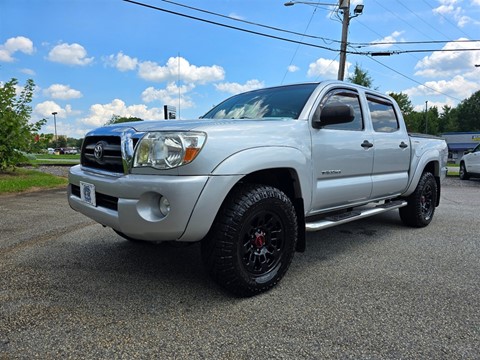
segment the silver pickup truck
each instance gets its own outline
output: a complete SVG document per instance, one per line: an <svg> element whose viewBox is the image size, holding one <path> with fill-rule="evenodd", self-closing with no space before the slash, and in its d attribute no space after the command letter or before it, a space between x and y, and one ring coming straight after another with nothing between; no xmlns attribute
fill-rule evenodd
<svg viewBox="0 0 480 360"><path fill-rule="evenodd" d="M408 135L399 107L393 99L373 90L342 82L330 81L267 88L236 95L224 101L197 120L171 120L135 122L102 127L88 133L83 142L80 165L70 168L68 198L71 207L131 241L148 241L201 242L202 259L208 272L217 283L236 295L250 296L270 289L284 276L296 251L305 251L306 232L315 231L398 208L402 222L410 226L423 227L429 224L439 203L441 181L446 174L447 148L446 142L438 138Z"/></svg>

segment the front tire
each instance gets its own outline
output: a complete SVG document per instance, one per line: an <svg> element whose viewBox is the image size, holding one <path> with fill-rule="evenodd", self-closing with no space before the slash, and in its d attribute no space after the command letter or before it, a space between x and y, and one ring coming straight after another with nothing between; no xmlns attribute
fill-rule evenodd
<svg viewBox="0 0 480 360"><path fill-rule="evenodd" d="M202 242L201 246L203 262L209 274L219 285L238 296L252 296L268 290L277 284L285 274L293 258L297 239L297 218L292 202L283 192L272 186L247 184L236 187L225 201L220 210L210 232Z"/></svg>
<svg viewBox="0 0 480 360"><path fill-rule="evenodd" d="M400 217L404 224L414 227L418 227L418 228L427 226L433 218L437 201L438 192L437 189L437 183L433 174L426 172L423 173L415 190L407 199L408 205L399 209Z"/></svg>
<svg viewBox="0 0 480 360"><path fill-rule="evenodd" d="M465 163L463 161L461 164L460 162L459 177L462 180L468 180L470 177L466 169Z"/></svg>

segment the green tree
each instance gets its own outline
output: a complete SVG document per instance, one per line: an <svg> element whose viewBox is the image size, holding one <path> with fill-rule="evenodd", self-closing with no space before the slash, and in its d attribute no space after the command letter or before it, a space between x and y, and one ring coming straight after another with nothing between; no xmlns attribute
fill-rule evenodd
<svg viewBox="0 0 480 360"><path fill-rule="evenodd" d="M440 133L440 117L438 109L436 106L432 106L432 107L428 109L425 120L426 121L425 126L424 132L428 134L435 135L439 135Z"/></svg>
<svg viewBox="0 0 480 360"><path fill-rule="evenodd" d="M405 121L407 129L409 133L422 133L424 130L425 119L425 115L423 112L421 113L414 111L413 111L405 117Z"/></svg>
<svg viewBox="0 0 480 360"><path fill-rule="evenodd" d="M83 140L84 139L80 139L72 138L68 137L67 140L67 147L71 147L80 148L82 144Z"/></svg>
<svg viewBox="0 0 480 360"><path fill-rule="evenodd" d="M356 63L354 69L354 73L350 76L347 78L349 82L359 85L364 86L368 88L372 88L373 82L372 78L369 76L368 71L362 69L358 63Z"/></svg>
<svg viewBox="0 0 480 360"><path fill-rule="evenodd" d="M32 110L30 104L32 100L35 85L32 79L27 80L26 84L17 97L16 90L18 83L17 79L14 78L0 86L0 171L4 170L15 165L25 159L20 151L29 151L36 140L36 136L42 125L46 123L45 119L40 120L32 123L29 122Z"/></svg>
<svg viewBox="0 0 480 360"><path fill-rule="evenodd" d="M463 100L456 108L457 112L457 117L458 131L480 131L480 90L473 94L467 99Z"/></svg>
<svg viewBox="0 0 480 360"><path fill-rule="evenodd" d="M143 119L136 117L122 117L118 115L112 115L111 119L105 123L105 127L107 125L123 123L126 122L143 121Z"/></svg>
<svg viewBox="0 0 480 360"><path fill-rule="evenodd" d="M444 105L442 109L443 111L441 115L440 114L439 125L439 133L452 132L456 132L458 127L457 122L457 110L447 105Z"/></svg>
<svg viewBox="0 0 480 360"><path fill-rule="evenodd" d="M392 92L392 93L387 94L390 96L395 99L395 100L398 104L402 112L403 116L407 116L413 112L414 108L407 94L401 93L403 92L397 93Z"/></svg>
<svg viewBox="0 0 480 360"><path fill-rule="evenodd" d="M67 138L64 136L58 136L58 138L56 142L56 146L59 148L63 148L67 147Z"/></svg>

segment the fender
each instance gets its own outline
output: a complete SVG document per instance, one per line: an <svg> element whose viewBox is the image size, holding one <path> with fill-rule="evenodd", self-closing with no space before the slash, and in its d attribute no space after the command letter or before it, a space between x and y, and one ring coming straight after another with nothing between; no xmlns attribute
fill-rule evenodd
<svg viewBox="0 0 480 360"><path fill-rule="evenodd" d="M312 193L312 171L311 156L310 151L307 155L299 149L293 147L283 146L267 146L247 149L234 154L223 161L212 171L212 175L225 175L238 174L247 175L257 171L282 168L291 169L296 172L299 180L300 193L296 196L304 198L305 204L305 210L310 208Z"/></svg>
<svg viewBox="0 0 480 360"><path fill-rule="evenodd" d="M247 149L233 154L217 165L209 176L209 178L196 203L184 233L179 240L184 241L191 241L205 236L208 232L223 202L233 187L247 175L259 171L278 168L287 168L297 172L299 181L300 193L296 197L304 197L305 204L304 208L309 208L311 201L311 196L312 182L310 177L305 174L311 174L311 165L307 156L298 149L291 147L287 147L267 146Z"/></svg>
<svg viewBox="0 0 480 360"><path fill-rule="evenodd" d="M440 171L439 159L442 157L438 149L432 149L427 151L420 155L418 154L418 150L415 151L415 154L413 154L412 165L410 173L410 182L406 190L402 196L407 196L413 193L417 186L421 176L424 170L429 163L433 163L435 168L433 175L437 177L441 176ZM415 165L415 157L419 158L418 162Z"/></svg>

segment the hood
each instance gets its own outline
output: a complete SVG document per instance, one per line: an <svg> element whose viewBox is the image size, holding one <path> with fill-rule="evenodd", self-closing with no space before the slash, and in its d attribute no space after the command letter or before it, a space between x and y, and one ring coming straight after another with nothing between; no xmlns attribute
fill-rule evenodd
<svg viewBox="0 0 480 360"><path fill-rule="evenodd" d="M89 132L88 132L87 136L102 136L116 134L120 134L130 129L142 133L152 131L183 131L200 130L208 128L215 128L225 126L245 126L247 122L248 124L260 123L264 124L267 122L278 121L282 121L282 119L263 119L259 120L245 119L206 119L184 120L164 120L127 122L100 127Z"/></svg>

